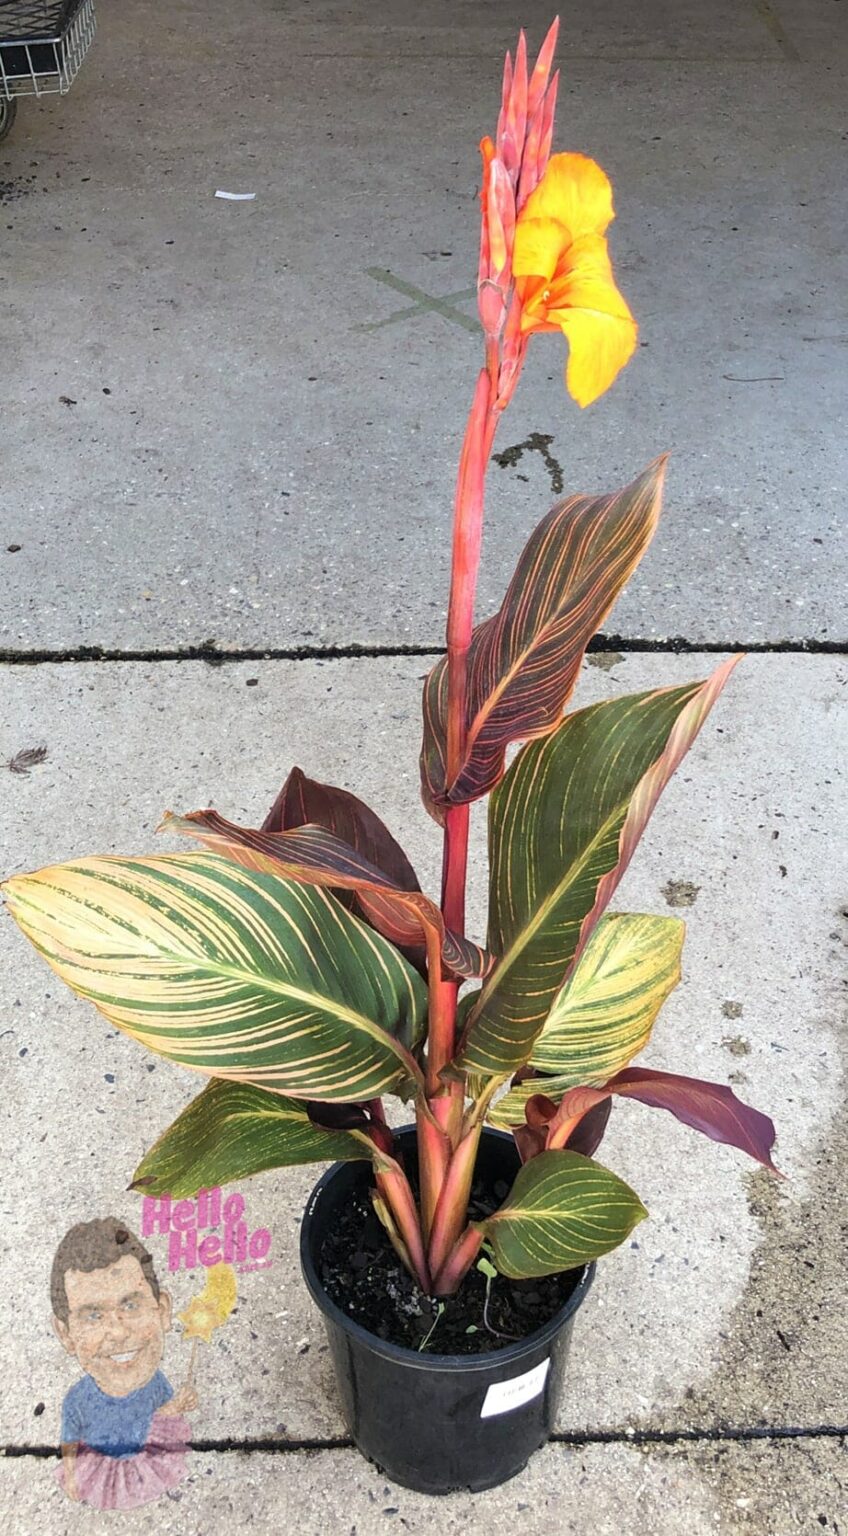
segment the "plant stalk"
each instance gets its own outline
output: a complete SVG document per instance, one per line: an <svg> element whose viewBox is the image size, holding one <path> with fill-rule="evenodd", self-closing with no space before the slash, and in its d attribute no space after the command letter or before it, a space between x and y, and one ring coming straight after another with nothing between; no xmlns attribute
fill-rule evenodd
<svg viewBox="0 0 848 1536"><path fill-rule="evenodd" d="M452 1060L456 1049L456 1015L459 984L442 976L440 950L428 936L429 1014L426 1102L418 1111L418 1138L421 1193L421 1224L429 1249L428 1268L442 1263L463 1227L481 1127L463 1137L464 1088L462 1082L442 1079L441 1074ZM446 786L448 790L461 772L467 741L467 669L482 539L485 475L499 415L496 405L498 392L499 344L496 338L486 340L486 366L480 370L463 443L455 495L451 580L447 628L448 676ZM447 927L464 934L470 806L466 803L447 807L444 828L442 888L442 911Z"/></svg>
<svg viewBox="0 0 848 1536"><path fill-rule="evenodd" d="M429 1241L438 1200L446 1176L450 1158L451 1146L450 1140L433 1114L431 1106L423 1096L417 1105L416 1116L419 1169L421 1223L425 1244Z"/></svg>
<svg viewBox="0 0 848 1536"><path fill-rule="evenodd" d="M394 1159L379 1155L374 1162L376 1187L406 1252L401 1256L411 1269L418 1284L425 1293L430 1292L430 1277L418 1214L410 1185L404 1171ZM391 1227L387 1227L391 1239L392 1235Z"/></svg>
<svg viewBox="0 0 848 1536"><path fill-rule="evenodd" d="M432 1282L433 1295L443 1297L454 1294L476 1258L483 1241L483 1232L469 1224L458 1240L446 1261Z"/></svg>
<svg viewBox="0 0 848 1536"><path fill-rule="evenodd" d="M437 1273L442 1267L467 1222L467 1212L482 1127L482 1122L477 1122L468 1131L453 1154L444 1180L433 1220L428 1251L428 1266L432 1274Z"/></svg>

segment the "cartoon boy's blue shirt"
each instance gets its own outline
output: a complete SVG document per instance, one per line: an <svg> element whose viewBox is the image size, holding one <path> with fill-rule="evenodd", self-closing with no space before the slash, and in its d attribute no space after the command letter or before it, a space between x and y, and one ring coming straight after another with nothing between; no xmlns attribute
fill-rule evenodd
<svg viewBox="0 0 848 1536"><path fill-rule="evenodd" d="M113 1397L102 1392L91 1376L86 1375L69 1390L63 1404L61 1438L63 1444L82 1443L99 1453L115 1458L135 1456L146 1443L154 1413L172 1398L173 1390L163 1373L159 1370L146 1384L124 1397Z"/></svg>

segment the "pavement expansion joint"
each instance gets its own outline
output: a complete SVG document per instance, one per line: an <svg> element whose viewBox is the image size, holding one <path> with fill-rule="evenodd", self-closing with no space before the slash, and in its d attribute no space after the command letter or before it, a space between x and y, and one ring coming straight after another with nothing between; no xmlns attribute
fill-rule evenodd
<svg viewBox="0 0 848 1536"><path fill-rule="evenodd" d="M819 1439L848 1440L848 1425L825 1425L803 1426L714 1426L659 1430L636 1429L563 1432L552 1434L549 1443L572 1447L584 1447L600 1445L673 1445L681 1443L735 1443ZM191 1450L198 1453L283 1454L351 1450L355 1443L348 1437L309 1438L248 1437L200 1438L189 1442ZM12 1459L58 1459L61 1454L59 1445L41 1444L4 1445L0 1450L0 1456Z"/></svg>
<svg viewBox="0 0 848 1536"><path fill-rule="evenodd" d="M315 661L439 656L445 648L430 644L365 645L354 642L346 645L224 648L209 642L170 648L126 649L85 646L63 649L0 649L0 666L30 666L47 664L142 663L201 661L211 666L221 666L231 663L274 661ZM757 640L704 640L675 636L658 638L597 634L587 646L589 654L616 652L637 654L715 654L848 655L848 640L808 639L775 641Z"/></svg>

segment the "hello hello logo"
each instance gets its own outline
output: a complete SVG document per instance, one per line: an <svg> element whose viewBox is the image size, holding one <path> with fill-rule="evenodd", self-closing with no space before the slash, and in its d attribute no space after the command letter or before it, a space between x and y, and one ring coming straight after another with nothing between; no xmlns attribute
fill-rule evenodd
<svg viewBox="0 0 848 1536"><path fill-rule="evenodd" d="M167 1195L156 1197L144 1196L142 1206L142 1236L146 1238L156 1234L168 1237L168 1271L189 1270L200 1265L208 1269L220 1263L231 1264L243 1273L270 1267L272 1238L269 1228L261 1227L251 1230L245 1217L246 1204L243 1195L235 1190L224 1198L219 1187L200 1190L196 1198L174 1201Z"/></svg>

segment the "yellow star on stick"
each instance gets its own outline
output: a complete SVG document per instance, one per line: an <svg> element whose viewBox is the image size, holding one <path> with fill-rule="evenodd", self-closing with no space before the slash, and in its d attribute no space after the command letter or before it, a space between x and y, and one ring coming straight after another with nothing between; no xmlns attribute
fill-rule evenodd
<svg viewBox="0 0 848 1536"><path fill-rule="evenodd" d="M183 1324L183 1337L193 1339L192 1353L187 1381L187 1385L192 1382L198 1339L210 1344L213 1331L224 1323L232 1312L237 1300L237 1283L233 1266L221 1262L209 1269L204 1287L177 1316Z"/></svg>

